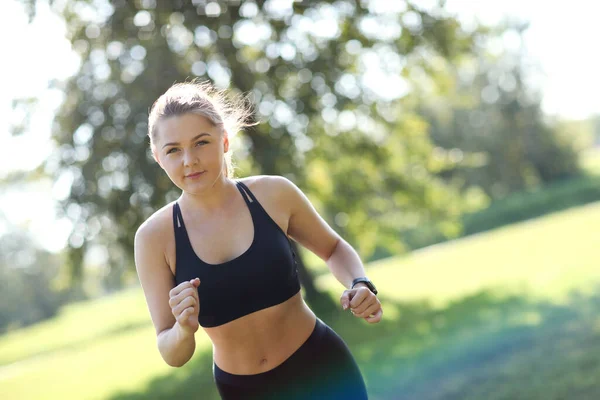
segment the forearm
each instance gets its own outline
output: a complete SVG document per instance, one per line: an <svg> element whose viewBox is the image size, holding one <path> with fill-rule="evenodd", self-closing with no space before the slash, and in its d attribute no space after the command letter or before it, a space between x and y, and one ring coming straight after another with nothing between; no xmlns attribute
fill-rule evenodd
<svg viewBox="0 0 600 400"><path fill-rule="evenodd" d="M365 270L361 260L357 252L345 240L340 239L334 251L326 262L327 265L332 273L339 282L347 288L350 288L353 280L357 278L366 276Z"/></svg>
<svg viewBox="0 0 600 400"><path fill-rule="evenodd" d="M157 337L157 343L159 351L161 355L167 364L173 367L181 367L193 356L195 349L195 337L193 333L187 333L181 329L177 321L172 328L161 331Z"/></svg>

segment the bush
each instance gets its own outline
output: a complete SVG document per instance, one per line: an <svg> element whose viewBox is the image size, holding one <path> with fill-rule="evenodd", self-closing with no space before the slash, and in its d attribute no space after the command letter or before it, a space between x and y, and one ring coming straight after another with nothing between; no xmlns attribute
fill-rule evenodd
<svg viewBox="0 0 600 400"><path fill-rule="evenodd" d="M537 190L513 194L501 200L494 202L487 208L463 217L464 235L468 235L488 230L505 225L533 218L600 200L600 177L583 177L552 184Z"/></svg>
<svg viewBox="0 0 600 400"><path fill-rule="evenodd" d="M58 256L37 248L25 234L12 232L0 238L0 334L12 329L32 324L55 315L63 302L60 294L52 290L51 285L52 279L57 275L59 268Z"/></svg>
<svg viewBox="0 0 600 400"><path fill-rule="evenodd" d="M495 201L488 207L473 213L463 215L461 219L463 227L462 237L533 218L600 200L600 176L585 176L580 178L572 179L551 184L536 190L514 193L500 200ZM401 237L408 248L413 250L445 241L451 239L441 234L434 224L421 226L401 233Z"/></svg>

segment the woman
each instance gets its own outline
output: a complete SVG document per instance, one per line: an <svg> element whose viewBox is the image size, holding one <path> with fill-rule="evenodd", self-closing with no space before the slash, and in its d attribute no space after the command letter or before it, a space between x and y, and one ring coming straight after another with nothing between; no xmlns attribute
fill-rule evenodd
<svg viewBox="0 0 600 400"><path fill-rule="evenodd" d="M380 322L382 310L373 285L365 276L364 268L355 250L335 233L317 213L303 193L287 179L275 176L257 176L236 180L231 179L229 136L243 127L249 113L244 107L239 107L206 83L188 82L174 85L153 104L149 118L149 133L153 157L182 192L178 200L160 209L139 227L135 239L135 264L156 331L158 348L164 360L171 366L182 367L192 356L195 349L195 333L201 325L213 344L213 371L216 384L222 399L285 398L367 399L366 388L358 367L343 340L314 314L302 299L290 237L325 261L336 278L346 287L340 299L342 307L370 323Z"/></svg>

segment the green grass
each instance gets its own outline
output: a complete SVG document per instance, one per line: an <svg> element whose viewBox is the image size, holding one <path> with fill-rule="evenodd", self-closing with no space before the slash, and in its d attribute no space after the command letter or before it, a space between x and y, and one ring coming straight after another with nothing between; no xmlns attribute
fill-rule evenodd
<svg viewBox="0 0 600 400"><path fill-rule="evenodd" d="M52 353L62 348L72 348L103 337L116 335L120 332L144 325L150 325L149 316L144 299L140 294L139 290L127 290L112 296L103 298L99 300L74 304L65 307L57 317L35 325L29 328L15 331L3 336L0 342L0 366L31 357Z"/></svg>
<svg viewBox="0 0 600 400"><path fill-rule="evenodd" d="M596 383L600 367L600 301L595 294L600 280L598 234L600 223L600 202L421 250L407 256L382 260L368 266L369 276L377 283L385 310L385 321L376 325L369 325L340 310L320 316L347 341L364 373L372 399L517 399L600 398L600 384ZM142 293L139 289L133 289L99 300L68 306L54 319L0 337L0 399L118 399L217 398L211 376L210 342L199 333L196 355L184 368L173 369L163 363L156 349L154 333ZM337 300L343 288L329 275L319 277L317 284Z"/></svg>
<svg viewBox="0 0 600 400"><path fill-rule="evenodd" d="M74 304L65 307L57 317L25 329L18 330L0 337L0 398L30 399L34 397L49 398L87 398L102 399L114 394L115 390L141 390L148 380L171 371L164 363L155 349L154 329L151 323L143 294L139 289L130 289L101 299ZM197 343L198 347L204 349L209 343L205 336L199 335Z"/></svg>
<svg viewBox="0 0 600 400"><path fill-rule="evenodd" d="M369 274L384 294L393 300L408 301L424 300L442 305L453 299L463 297L483 289L495 287L506 291L527 290L529 294L558 300L574 288L582 290L593 284L592 278L600 277L598 258L600 254L598 231L600 224L600 203L594 203L569 211L558 213L497 229L492 232L478 234L415 251L403 258L391 258L369 264ZM318 284L322 289L335 290L338 284L330 274L319 277Z"/></svg>

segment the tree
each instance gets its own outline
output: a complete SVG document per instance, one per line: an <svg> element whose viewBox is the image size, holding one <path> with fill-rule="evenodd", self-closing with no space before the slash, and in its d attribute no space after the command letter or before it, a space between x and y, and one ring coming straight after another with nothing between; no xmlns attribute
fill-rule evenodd
<svg viewBox="0 0 600 400"><path fill-rule="evenodd" d="M537 90L530 82L531 75L537 73L523 52L522 37L527 25L508 22L495 28L475 49L469 60L456 66L450 71L456 83L449 96L422 102L421 112L431 123L431 137L436 144L444 148L455 148L463 161L456 168L443 173L444 179L460 181L463 188L482 187L492 200L501 198L513 192L527 190L556 181L575 177L581 174L578 164L578 153L573 136L561 135L559 127L547 118L541 110L541 97ZM498 40L513 43L514 48L506 48L492 53L489 48L498 48ZM496 46L490 46L490 41L496 41ZM480 157L464 157L476 154Z"/></svg>
<svg viewBox="0 0 600 400"><path fill-rule="evenodd" d="M27 233L8 223L0 213L0 221L5 231L0 237L0 333L5 332L10 329L31 324L55 315L64 299L63 295L53 284L59 269L60 261L59 256L40 249Z"/></svg>
<svg viewBox="0 0 600 400"><path fill-rule="evenodd" d="M216 2L139 0L130 2L122 0L109 3L76 1L54 6L65 18L73 47L83 60L78 74L65 83L57 83L66 94L53 131L59 152L45 164L47 174L72 182L71 191L63 206L75 225L70 240L72 273L75 283L82 278L82 259L89 243L111 246L109 262L117 277L130 270L134 231L151 212L179 194L150 157L146 138L148 106L172 83L196 76L210 79L218 86L252 94L260 124L239 137L238 162L244 173L281 174L292 179L306 191L325 218L367 258L379 247L389 252L402 250L397 233L401 225L433 217L452 231L452 222L460 213L460 202L454 190L430 172L441 164L432 160L432 149L423 120L415 113L409 90L384 98L369 86L367 72L379 62L381 73L401 83L408 72L402 63L416 53L426 53L449 62L470 50L474 34L465 33L455 19L442 13L440 8L424 11L408 1L383 10L375 2L346 0L331 2L294 2L291 7L275 1ZM309 297L316 295L309 272L301 263L300 270Z"/></svg>

